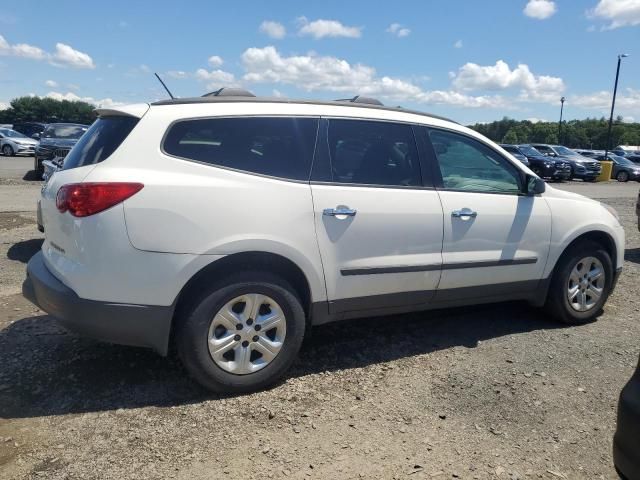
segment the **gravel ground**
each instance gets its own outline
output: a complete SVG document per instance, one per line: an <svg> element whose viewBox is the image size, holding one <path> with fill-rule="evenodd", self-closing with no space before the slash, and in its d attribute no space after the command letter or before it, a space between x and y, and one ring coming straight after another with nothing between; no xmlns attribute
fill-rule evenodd
<svg viewBox="0 0 640 480"><path fill-rule="evenodd" d="M424 478L617 478L610 460L617 396L638 361L640 245L632 197L605 200L619 210L628 235L625 268L617 288L597 323L570 328L549 321L542 312L517 303L342 322L315 328L288 378L272 389L251 395L227 397L208 394L191 381L174 358L164 359L147 350L103 344L71 335L18 294L26 262L42 243L33 212L0 212L0 478L102 479L335 478L419 479ZM590 185L589 193L597 197L599 185Z"/></svg>

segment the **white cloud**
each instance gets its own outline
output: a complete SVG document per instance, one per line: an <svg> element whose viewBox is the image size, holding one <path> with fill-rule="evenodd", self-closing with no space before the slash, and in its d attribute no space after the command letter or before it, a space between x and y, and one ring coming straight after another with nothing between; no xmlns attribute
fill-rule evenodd
<svg viewBox="0 0 640 480"><path fill-rule="evenodd" d="M51 63L57 66L70 66L76 68L86 68L91 69L95 68L93 60L88 54L76 50L70 46L62 43L57 43L55 52L52 56L50 62Z"/></svg>
<svg viewBox="0 0 640 480"><path fill-rule="evenodd" d="M572 104L582 108L589 109L598 110L604 113L608 113L611 107L612 96L611 92L603 90L589 94L574 96L567 100ZM627 116L629 113L640 114L640 89L628 88L617 95L615 108L617 113L623 112Z"/></svg>
<svg viewBox="0 0 640 480"><path fill-rule="evenodd" d="M5 110L9 108L9 104L5 102L1 102L0 100L0 110Z"/></svg>
<svg viewBox="0 0 640 480"><path fill-rule="evenodd" d="M235 78L233 74L219 69L211 71L201 68L196 71L195 75L198 80L202 81L207 82L207 88L212 90L218 88L222 87L229 86L236 83Z"/></svg>
<svg viewBox="0 0 640 480"><path fill-rule="evenodd" d="M0 34L0 55L21 57L36 60L43 60L47 58L48 54L43 50L38 47L26 44L16 44L12 45Z"/></svg>
<svg viewBox="0 0 640 480"><path fill-rule="evenodd" d="M530 117L532 118L528 118L524 119L532 123L548 122L548 120L535 117Z"/></svg>
<svg viewBox="0 0 640 480"><path fill-rule="evenodd" d="M625 116L622 118L622 122L625 123L633 123L635 122L635 118L632 116Z"/></svg>
<svg viewBox="0 0 640 480"><path fill-rule="evenodd" d="M208 57L208 62L211 67L215 68L219 67L224 63L223 59L219 56L215 55Z"/></svg>
<svg viewBox="0 0 640 480"><path fill-rule="evenodd" d="M320 39L326 37L337 37L360 38L362 33L362 27L345 26L340 21L320 19L311 22L310 23L306 17L299 17L297 20L299 26L298 35L311 36L316 39Z"/></svg>
<svg viewBox="0 0 640 480"><path fill-rule="evenodd" d="M285 37L286 33L286 29L281 23L274 21L267 20L262 22L259 28L260 32L261 32L274 39L281 39Z"/></svg>
<svg viewBox="0 0 640 480"><path fill-rule="evenodd" d="M72 92L63 93L52 91L46 94L43 98L51 98L56 100L79 101L83 101L94 105L98 107L107 108L115 106L123 105L126 103L114 101L113 99L109 98L100 99L98 100L92 97L81 97L76 94Z"/></svg>
<svg viewBox="0 0 640 480"><path fill-rule="evenodd" d="M378 76L374 68L361 64L351 64L345 60L330 56L303 55L284 57L272 45L262 48L249 48L240 57L245 70L244 81L250 83L276 83L293 85L303 90L310 91L321 90L353 95L379 96L395 101L405 101L419 103L446 104L473 107L490 107L507 105L499 96L471 96L460 92L450 91L426 91L410 81L386 76Z"/></svg>
<svg viewBox="0 0 640 480"><path fill-rule="evenodd" d="M529 0L524 9L524 14L529 17L542 20L550 17L556 13L557 8L554 1L548 0Z"/></svg>
<svg viewBox="0 0 640 480"><path fill-rule="evenodd" d="M46 80L45 83L45 85L49 87L54 88L58 87L58 83L56 81L52 80Z"/></svg>
<svg viewBox="0 0 640 480"><path fill-rule="evenodd" d="M498 60L495 65L483 66L472 63L467 63L460 68L457 73L449 76L453 78L453 86L463 90L504 90L514 88L521 89L521 100L546 101L555 101L555 97L564 91L565 87L562 78L542 75L534 75L526 64L520 64L512 70L506 62Z"/></svg>
<svg viewBox="0 0 640 480"><path fill-rule="evenodd" d="M458 40L454 43L453 47L459 49L463 47L463 42L462 40Z"/></svg>
<svg viewBox="0 0 640 480"><path fill-rule="evenodd" d="M190 77L191 75L190 73L183 71L176 70L166 71L166 75L172 78L177 79L184 79Z"/></svg>
<svg viewBox="0 0 640 480"><path fill-rule="evenodd" d="M7 40L0 34L0 55L21 57L41 61L46 61L52 65L64 67L68 66L76 68L95 68L92 58L87 54L74 49L70 46L62 43L57 43L55 53L49 53L38 47L27 44L9 44Z"/></svg>
<svg viewBox="0 0 640 480"><path fill-rule="evenodd" d="M640 25L640 0L599 0L598 4L592 9L587 12L587 16L594 18L600 18L610 22L604 29L613 29L626 26L633 26Z"/></svg>
<svg viewBox="0 0 640 480"><path fill-rule="evenodd" d="M407 36L411 33L410 29L405 27L398 23L392 23L386 30L386 32L391 33L391 34L401 38Z"/></svg>

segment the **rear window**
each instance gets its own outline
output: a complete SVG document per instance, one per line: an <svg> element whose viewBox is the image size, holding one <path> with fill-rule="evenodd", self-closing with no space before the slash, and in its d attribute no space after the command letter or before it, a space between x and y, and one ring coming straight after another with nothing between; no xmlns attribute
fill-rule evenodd
<svg viewBox="0 0 640 480"><path fill-rule="evenodd" d="M82 136L64 160L63 169L70 169L87 165L95 164L101 162L110 156L121 144L138 122L138 118L126 116L111 116L97 119Z"/></svg>
<svg viewBox="0 0 640 480"><path fill-rule="evenodd" d="M266 175L296 180L308 180L314 151L318 120L310 118L274 117L240 117L234 118L196 119L177 122L169 130L164 141L163 148L167 154L208 164Z"/></svg>

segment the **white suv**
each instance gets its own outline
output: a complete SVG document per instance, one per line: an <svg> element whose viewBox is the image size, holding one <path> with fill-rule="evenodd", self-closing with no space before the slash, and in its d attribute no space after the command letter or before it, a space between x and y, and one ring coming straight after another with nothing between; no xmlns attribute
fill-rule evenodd
<svg viewBox="0 0 640 480"><path fill-rule="evenodd" d="M618 277L623 262L624 232L613 210L595 201L551 188L497 145L471 130L443 118L397 108L386 108L368 99L319 102L262 99L223 90L209 96L98 110L99 117L65 159L63 169L53 174L43 189L41 204L46 238L41 251L31 259L23 289L25 296L74 331L110 342L149 347L164 355L173 343L189 372L203 385L215 391L249 391L272 384L288 370L311 326L337 320L517 299L541 306L561 322L581 323L593 320L600 312Z"/></svg>

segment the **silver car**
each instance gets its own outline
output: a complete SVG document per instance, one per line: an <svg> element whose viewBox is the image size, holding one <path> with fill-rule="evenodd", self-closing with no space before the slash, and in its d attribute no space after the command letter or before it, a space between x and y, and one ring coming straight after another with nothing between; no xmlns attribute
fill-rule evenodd
<svg viewBox="0 0 640 480"><path fill-rule="evenodd" d="M6 128L0 128L0 151L4 156L25 155L30 156L34 155L35 147L38 143L38 141L28 137L14 130Z"/></svg>

